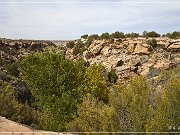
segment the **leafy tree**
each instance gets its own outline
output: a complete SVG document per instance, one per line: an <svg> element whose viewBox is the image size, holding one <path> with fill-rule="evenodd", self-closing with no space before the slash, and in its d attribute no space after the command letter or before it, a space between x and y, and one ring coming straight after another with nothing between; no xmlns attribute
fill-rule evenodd
<svg viewBox="0 0 180 135"><path fill-rule="evenodd" d="M77 115L73 121L67 124L67 128L69 131L84 132L111 132L113 128L112 126L113 124L113 117L115 113L115 110L111 107L107 105L95 98L90 95L89 95L83 99L83 103L78 107Z"/></svg>
<svg viewBox="0 0 180 135"><path fill-rule="evenodd" d="M146 37L160 37L161 35L154 31L149 32L145 31L144 30L143 35Z"/></svg>
<svg viewBox="0 0 180 135"><path fill-rule="evenodd" d="M108 32L104 33L102 33L102 36L101 34L100 39L110 39L110 36Z"/></svg>
<svg viewBox="0 0 180 135"><path fill-rule="evenodd" d="M86 35L82 35L81 38L87 39L88 38L88 34L84 34Z"/></svg>
<svg viewBox="0 0 180 135"><path fill-rule="evenodd" d="M85 73L85 77L83 89L87 91L89 91L90 94L95 97L105 102L108 102L108 96L109 90L107 86L106 79L105 71L104 67L96 65L93 65L89 67L88 68Z"/></svg>
<svg viewBox="0 0 180 135"><path fill-rule="evenodd" d="M135 38L139 37L139 33L132 33L134 32L125 34L125 37Z"/></svg>
<svg viewBox="0 0 180 135"><path fill-rule="evenodd" d="M19 69L19 64L17 63L10 63L6 65L6 69L9 74L14 76L17 77L18 77L20 72Z"/></svg>
<svg viewBox="0 0 180 135"><path fill-rule="evenodd" d="M111 70L108 74L108 81L111 83L116 83L118 78L117 73L116 75L115 69L111 69Z"/></svg>
<svg viewBox="0 0 180 135"><path fill-rule="evenodd" d="M123 32L119 32L117 31L111 34L111 38L125 38L125 36Z"/></svg>
<svg viewBox="0 0 180 135"><path fill-rule="evenodd" d="M166 35L170 38L179 38L180 36L180 32L175 31L171 33L167 33Z"/></svg>
<svg viewBox="0 0 180 135"><path fill-rule="evenodd" d="M99 35L98 34L94 34L89 36L88 37L85 43L85 46L88 47L92 44L93 41L99 39Z"/></svg>
<svg viewBox="0 0 180 135"><path fill-rule="evenodd" d="M80 53L84 53L82 52L86 49L84 48L85 44L80 40L78 40L78 41L75 45L73 49L73 54L76 55Z"/></svg>
<svg viewBox="0 0 180 135"><path fill-rule="evenodd" d="M80 62L74 62L66 59L61 53L46 52L42 54L37 54L31 55L25 58L22 62L22 70L23 78L31 88L33 96L34 95L38 105L44 114L44 119L42 122L43 128L47 130L60 131L65 130L64 124L69 121L72 117L76 110L76 105L80 102L81 98L83 92L76 91L84 79L85 66Z"/></svg>
<svg viewBox="0 0 180 135"><path fill-rule="evenodd" d="M69 122L73 117L76 113L77 105L81 103L83 96L89 93L100 100L107 102L108 98L108 89L105 81L103 77L103 71L101 66L89 66L87 70L85 66L84 67L84 62L80 61L76 61L76 62L66 59L65 56L59 53L47 52L41 54L37 54L31 55L25 58L22 62L22 74L24 79L31 88L32 93L35 97L37 104L39 108L43 113L42 127L46 130L59 131L65 131L65 124Z"/></svg>
<svg viewBox="0 0 180 135"><path fill-rule="evenodd" d="M147 44L154 48L157 46L157 43L156 39L152 38L154 39L151 39L147 40Z"/></svg>
<svg viewBox="0 0 180 135"><path fill-rule="evenodd" d="M154 116L146 126L147 130L147 131L166 132L178 132L180 131L179 126L180 119L179 115L180 109L180 101L179 103L180 97L180 79L175 77L176 78L172 78L169 82L164 88L162 95L160 95L156 96L156 108L154 108L153 112Z"/></svg>
<svg viewBox="0 0 180 135"><path fill-rule="evenodd" d="M137 77L132 80L131 80L129 84L125 90L126 91L122 91L122 101L123 105L127 110L129 114L128 115L129 119L130 118L132 126L133 126L134 131L141 132L145 132L146 130L145 126L147 123L148 118L149 120L149 113L151 104L150 101L151 91L147 84L146 79L143 77Z"/></svg>
<svg viewBox="0 0 180 135"><path fill-rule="evenodd" d="M35 128L40 128L40 124L41 114L37 111L36 111L31 107L27 105L29 104L22 104L17 101L17 94L13 88L9 85L7 85L0 83L0 109L0 115L17 122L31 126L33 126Z"/></svg>

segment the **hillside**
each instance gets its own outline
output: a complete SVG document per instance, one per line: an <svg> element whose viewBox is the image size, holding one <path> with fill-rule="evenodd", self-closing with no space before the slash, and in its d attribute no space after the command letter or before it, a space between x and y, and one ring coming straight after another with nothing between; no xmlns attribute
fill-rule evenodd
<svg viewBox="0 0 180 135"><path fill-rule="evenodd" d="M13 132L18 131L23 132L40 131L73 132L99 132L103 131L108 132L161 132L175 132L179 131L179 117L180 79L180 38L158 37L144 37L146 36L114 38L110 37L99 37L96 35L89 36L87 35L73 41L14 40L8 39L0 39L0 117L0 132ZM21 124L29 125L27 127ZM19 123L11 122L14 121Z"/></svg>
<svg viewBox="0 0 180 135"><path fill-rule="evenodd" d="M167 70L173 67L180 65L180 39L171 39L166 37L150 38L146 38L140 37L138 38L125 38L113 39L105 40L107 39L99 40L94 40L87 48L85 45L87 39L81 39L76 41L74 47L80 44L84 44L85 48L83 52L79 53L76 55L73 54L73 48L67 48L66 54L67 58L74 59L72 60L82 58L90 65L95 64L101 64L106 67L107 70L110 71L114 68L118 77L118 81L124 81L129 79L135 75L146 75L149 77L157 77L161 70ZM152 41L155 40L155 43Z"/></svg>

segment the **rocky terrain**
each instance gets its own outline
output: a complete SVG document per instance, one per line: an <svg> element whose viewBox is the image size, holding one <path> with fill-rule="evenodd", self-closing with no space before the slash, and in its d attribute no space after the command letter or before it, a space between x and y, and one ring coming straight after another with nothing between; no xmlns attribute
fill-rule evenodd
<svg viewBox="0 0 180 135"><path fill-rule="evenodd" d="M43 134L52 135L56 134L60 135L63 135L63 133L59 133L51 132L47 131L35 130L27 126L17 123L0 116L0 135L6 134L7 135L13 135L11 134L16 135L45 135ZM68 135L67 133L66 135Z"/></svg>
<svg viewBox="0 0 180 135"><path fill-rule="evenodd" d="M94 40L90 46L81 54L73 55L73 49L67 47L66 56L71 59L76 59L83 58L87 63L92 64L103 64L109 72L111 69L115 69L118 76L118 80L122 82L128 80L131 76L138 75L146 75L149 77L155 77L159 74L161 70L166 70L176 66L180 65L180 39L172 39L165 37L160 37L152 39L152 38L139 37L137 38L130 38L116 39L104 40L106 39L100 40ZM156 43L151 45L152 40L156 39ZM84 44L86 41L86 39L81 38L81 40ZM75 45L78 42L76 41Z"/></svg>
<svg viewBox="0 0 180 135"><path fill-rule="evenodd" d="M39 52L43 52L47 49L63 50L63 51L68 59L76 60L81 58L85 60L87 65L98 64L102 65L109 71L114 69L118 77L117 82L122 83L127 82L131 77L139 75L144 75L150 78L156 79L158 77L162 70L168 70L174 67L180 67L180 39L172 39L165 37L151 38L139 37L137 38L121 38L99 39L94 39L90 44L86 45L88 39L82 38L74 41L73 47L68 47L69 41L49 41L27 40L22 40L0 39L0 82L3 84L7 84L12 86L17 93L17 98L18 102L31 104L32 95L28 87L19 76L19 72L20 64L21 59L28 54ZM32 134L41 134L43 132L36 130L32 129L23 125L13 122L2 117L0 117L0 134L4 132L19 134L34 132L36 132ZM73 49L78 46L79 42L82 42L82 45L78 48L84 48L79 53L75 54ZM15 133L16 132L23 132L21 133ZM156 86L159 86L158 82ZM50 135L50 132L46 133Z"/></svg>
<svg viewBox="0 0 180 135"><path fill-rule="evenodd" d="M5 60L7 62L13 62L17 61L29 53L40 51L41 52L45 50L43 49L50 46L54 46L56 45L49 41L27 40L18 40L4 39L0 39L0 51L1 61Z"/></svg>
<svg viewBox="0 0 180 135"><path fill-rule="evenodd" d="M76 55L73 54L73 48L67 48L66 45L69 41L49 41L27 40L20 40L0 39L0 51L1 49L0 56L1 60L0 64L0 68L3 72L4 68L3 63L9 63L18 62L21 58L30 53L39 52L43 52L47 48L51 48L49 47L60 49L64 49L66 53L66 57L70 59L76 60L77 59L82 58L89 64L102 64L109 71L114 68L118 77L118 81L122 82L127 80L131 77L135 75L146 75L150 77L156 77L161 70L165 70L171 68L180 64L180 39L172 39L165 37L161 37L155 38L156 42L154 46L147 42L150 41L151 43L152 38L139 37L137 38L127 38L95 40L87 47L85 49L83 52ZM80 40L85 43L87 39L81 38ZM76 46L78 40L74 42Z"/></svg>

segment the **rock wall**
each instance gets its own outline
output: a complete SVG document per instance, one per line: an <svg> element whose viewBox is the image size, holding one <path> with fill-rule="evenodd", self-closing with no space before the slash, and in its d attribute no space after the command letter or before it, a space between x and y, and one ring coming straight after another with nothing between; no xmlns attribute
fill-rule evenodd
<svg viewBox="0 0 180 135"><path fill-rule="evenodd" d="M45 51L43 50L47 47L54 46L56 45L49 41L32 40L18 40L4 39L0 39L0 56L1 60L2 60L8 63L15 62L16 62L22 58L24 56L30 53L38 51L40 52ZM1 64L0 66L2 66Z"/></svg>
<svg viewBox="0 0 180 135"><path fill-rule="evenodd" d="M160 71L164 70L180 65L180 39L170 39L165 37L155 38L158 44L154 47L148 44L147 45L147 41L153 39L151 38L146 38L140 37L138 38L128 38L122 39L100 40L95 40L81 55L79 54L76 56L73 55L73 50L68 48L66 52L66 56L69 58L74 59L82 58L87 62L90 64L101 64L105 66L107 70L115 69L119 79L120 82L125 81L131 77L135 75L146 75L149 77L153 77L157 76Z"/></svg>

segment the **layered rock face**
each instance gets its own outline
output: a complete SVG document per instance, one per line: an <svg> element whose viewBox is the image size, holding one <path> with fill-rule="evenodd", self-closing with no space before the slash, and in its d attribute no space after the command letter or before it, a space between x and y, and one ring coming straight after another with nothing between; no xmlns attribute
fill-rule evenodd
<svg viewBox="0 0 180 135"><path fill-rule="evenodd" d="M67 49L66 54L67 57L73 59L83 58L84 60L90 64L100 64L104 65L107 70L110 71L111 69L115 69L119 79L122 82L127 80L131 77L135 75L146 75L150 77L154 77L158 75L162 69L163 70L164 70L180 65L180 39L171 39L163 37L158 38L154 38L157 42L156 46L151 46L153 45L147 44L148 40L152 40L152 38L146 38L140 37L138 38L128 38L122 39L100 40L95 40L81 55L79 54L75 56L72 54L73 50L71 49Z"/></svg>
<svg viewBox="0 0 180 135"><path fill-rule="evenodd" d="M16 40L4 39L0 39L0 55L1 60L3 60L8 63L15 62L16 62L22 58L24 56L30 53L38 51L39 52L45 51L44 50L45 48L50 46L54 46L56 45L51 42L47 41L30 40Z"/></svg>

